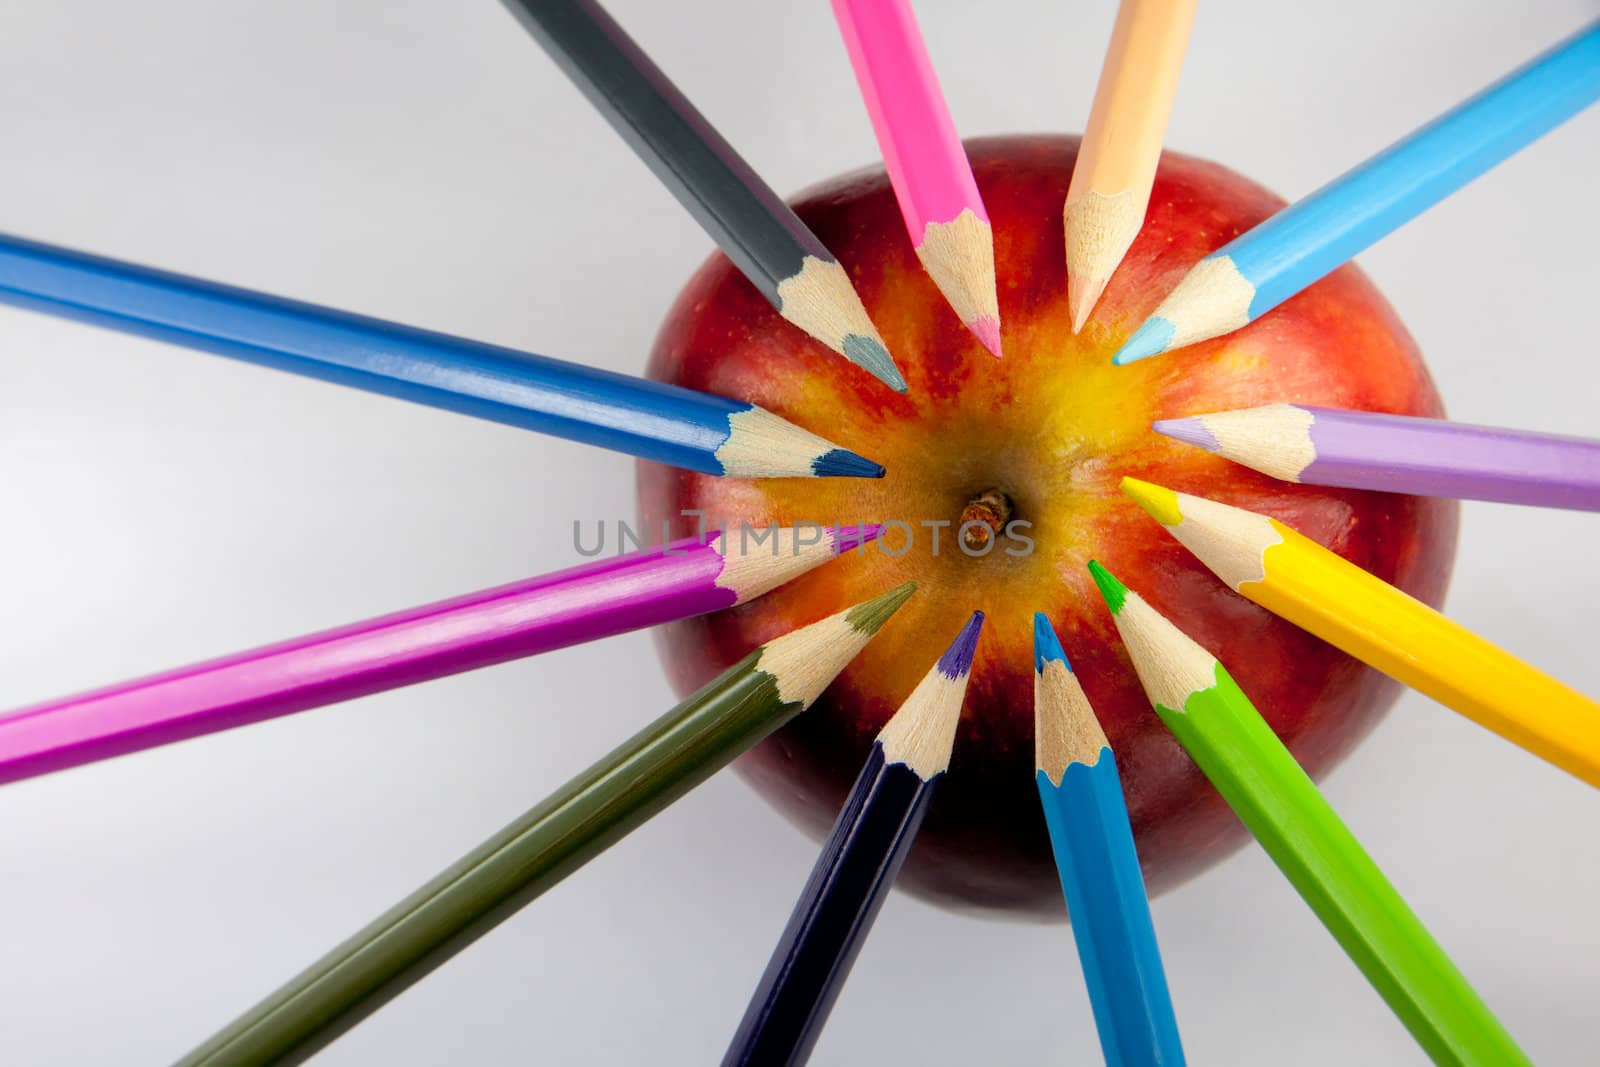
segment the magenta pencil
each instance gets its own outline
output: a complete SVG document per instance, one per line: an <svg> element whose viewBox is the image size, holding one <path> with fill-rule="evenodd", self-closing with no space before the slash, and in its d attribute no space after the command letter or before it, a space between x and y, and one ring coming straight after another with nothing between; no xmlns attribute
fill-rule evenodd
<svg viewBox="0 0 1600 1067"><path fill-rule="evenodd" d="M733 606L753 598L872 538L878 526L832 530L816 527L712 533L356 623L18 710L0 718L0 784L160 745Z"/></svg>
<svg viewBox="0 0 1600 1067"><path fill-rule="evenodd" d="M832 0L833 7L913 245L927 272L964 323L997 358L1002 352L991 224L908 0Z"/></svg>
<svg viewBox="0 0 1600 1067"><path fill-rule="evenodd" d="M1600 510L1600 441L1415 417L1283 404L1154 422L1154 430L1274 477L1300 483L1590 511Z"/></svg>

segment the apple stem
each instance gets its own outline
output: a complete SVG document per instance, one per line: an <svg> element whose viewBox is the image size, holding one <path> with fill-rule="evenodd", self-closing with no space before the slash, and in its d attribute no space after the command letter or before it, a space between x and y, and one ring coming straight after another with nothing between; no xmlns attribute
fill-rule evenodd
<svg viewBox="0 0 1600 1067"><path fill-rule="evenodd" d="M1011 499L999 489L989 488L979 493L968 502L962 511L958 528L963 543L969 551L980 552L984 550L1012 518L1013 506Z"/></svg>

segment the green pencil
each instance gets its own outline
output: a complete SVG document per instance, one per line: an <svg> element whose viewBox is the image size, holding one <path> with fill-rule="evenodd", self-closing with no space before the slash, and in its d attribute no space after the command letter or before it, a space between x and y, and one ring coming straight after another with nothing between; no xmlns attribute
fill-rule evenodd
<svg viewBox="0 0 1600 1067"><path fill-rule="evenodd" d="M1220 663L1093 560L1088 564L1156 712L1272 859L1435 1063L1500 1067L1530 1062L1396 891Z"/></svg>
<svg viewBox="0 0 1600 1067"><path fill-rule="evenodd" d="M462 949L660 811L810 705L916 589L909 582L881 596L776 639L754 651L254 1007L180 1061L180 1067L299 1064Z"/></svg>

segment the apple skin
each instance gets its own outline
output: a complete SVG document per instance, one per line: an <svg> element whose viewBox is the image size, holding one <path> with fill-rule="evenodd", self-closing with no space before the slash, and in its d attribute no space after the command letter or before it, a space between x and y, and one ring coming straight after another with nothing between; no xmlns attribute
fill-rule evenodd
<svg viewBox="0 0 1600 1067"><path fill-rule="evenodd" d="M1431 605L1441 603L1454 554L1459 507L1452 501L1284 484L1150 432L1151 420L1285 401L1437 417L1443 406L1411 338L1368 279L1348 265L1234 335L1118 369L1109 358L1195 261L1284 206L1276 196L1220 165L1170 152L1163 157L1144 227L1080 335L1069 330L1061 216L1078 138L1022 134L968 141L968 153L994 227L1005 358L997 362L960 323L918 263L885 175L876 168L821 183L798 198L795 209L842 262L908 380L909 394L896 395L784 322L720 254L693 276L663 324L648 367L652 378L755 402L889 467L885 479L733 481L641 463L638 496L643 520L678 537L695 531L694 508L716 523L905 521L915 529L914 547L895 557L869 546L742 607L660 628L657 641L673 687L687 694L764 641L913 578L921 590L813 707L738 764L760 793L816 838L826 834L878 731L975 608L988 613L950 767L898 884L944 907L1050 920L1066 918L1036 790L1033 745L1031 613L1050 615L1115 752L1148 887L1160 893L1213 864L1247 840L1242 826L1154 714L1084 564L1094 556L1223 662L1312 777L1322 775L1370 731L1398 694L1394 683L1229 590L1118 491L1127 474L1275 516ZM1010 494L1034 544L1032 554L965 556L950 537L966 501L989 486ZM922 521L950 520L936 558Z"/></svg>

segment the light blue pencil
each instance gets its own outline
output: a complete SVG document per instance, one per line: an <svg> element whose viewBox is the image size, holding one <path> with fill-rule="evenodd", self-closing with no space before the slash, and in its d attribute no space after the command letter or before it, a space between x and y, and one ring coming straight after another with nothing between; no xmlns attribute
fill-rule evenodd
<svg viewBox="0 0 1600 1067"><path fill-rule="evenodd" d="M1045 615L1035 614L1035 695L1036 781L1046 819L1103 1052L1108 1067L1172 1066L1185 1062L1116 766L1107 741Z"/></svg>
<svg viewBox="0 0 1600 1067"><path fill-rule="evenodd" d="M1180 282L1114 356L1114 364L1122 365L1232 332L1247 325L1600 98L1600 24L1594 23L1387 149L1202 259Z"/></svg>

